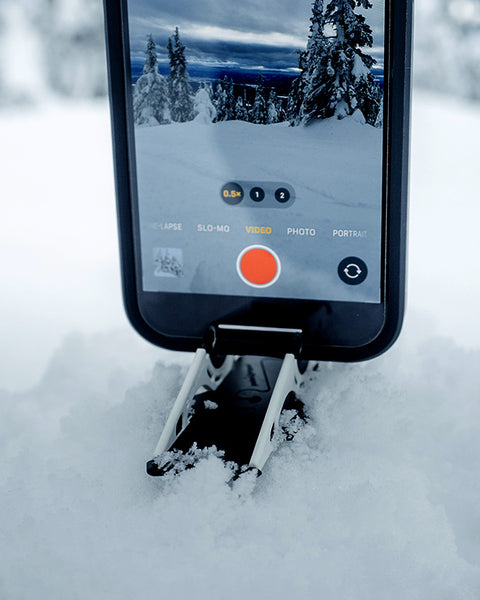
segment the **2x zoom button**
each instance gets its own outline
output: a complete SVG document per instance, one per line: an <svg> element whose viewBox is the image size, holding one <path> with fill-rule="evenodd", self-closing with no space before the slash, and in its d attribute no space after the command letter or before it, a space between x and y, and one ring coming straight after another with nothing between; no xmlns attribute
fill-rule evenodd
<svg viewBox="0 0 480 600"><path fill-rule="evenodd" d="M289 201L290 197L290 192L288 189L284 188L278 188L275 192L275 198L278 202L283 203L285 203Z"/></svg>

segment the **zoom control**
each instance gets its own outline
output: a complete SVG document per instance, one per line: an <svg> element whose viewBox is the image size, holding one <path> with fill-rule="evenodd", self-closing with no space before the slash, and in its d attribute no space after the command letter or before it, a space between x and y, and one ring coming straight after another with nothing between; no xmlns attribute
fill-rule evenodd
<svg viewBox="0 0 480 600"><path fill-rule="evenodd" d="M296 197L294 188L289 184L282 182L235 181L224 185L221 190L221 197L224 202L231 206L238 206L266 208L289 208L295 201Z"/></svg>

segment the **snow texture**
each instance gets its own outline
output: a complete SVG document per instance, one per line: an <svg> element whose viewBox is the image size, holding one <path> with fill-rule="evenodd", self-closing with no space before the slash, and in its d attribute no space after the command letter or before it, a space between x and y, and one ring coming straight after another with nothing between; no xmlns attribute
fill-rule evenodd
<svg viewBox="0 0 480 600"><path fill-rule="evenodd" d="M61 107L27 115L1 114L4 216L0 224L0 277L5 284L1 295L0 490L3 506L0 515L0 597L7 599L85 599L254 599L476 600L480 593L480 486L477 475L480 452L479 341L477 255L479 218L476 145L480 132L479 107L422 96L415 99L414 110L409 290L410 306L403 334L395 348L379 359L359 365L324 364L309 379L304 398L312 421L292 442L283 444L271 458L260 480L245 478L228 487L229 469L213 455L175 480L155 481L144 475L144 461L150 457L184 373L185 357L153 348L134 336L121 313L106 105Z"/></svg>
<svg viewBox="0 0 480 600"><path fill-rule="evenodd" d="M479 100L480 96L480 2L476 0L424 0L416 4L416 11L414 61L414 77L417 85L457 96Z"/></svg>
<svg viewBox="0 0 480 600"><path fill-rule="evenodd" d="M48 102L52 95L83 98L105 96L107 91L107 82L105 64L105 36L103 24L102 3L98 0L18 0L11 2L0 0L0 105L36 104L40 102Z"/></svg>
<svg viewBox="0 0 480 600"><path fill-rule="evenodd" d="M105 352L122 345L121 336L69 338L56 353L42 381L31 392L15 395L4 393L2 400L2 562L3 598L142 598L171 597L184 599L309 598L402 599L477 598L480 587L478 531L480 485L475 477L480 429L480 410L476 372L480 353L466 351L443 339L419 336L422 321L414 320L400 345L385 358L362 365L325 365L310 379L306 395L311 421L292 442L279 447L258 482L248 477L229 487L230 469L213 455L175 480L151 480L143 474L144 461L153 448L183 374L181 369L157 364L149 377L132 385L133 374L121 360L105 361Z"/></svg>

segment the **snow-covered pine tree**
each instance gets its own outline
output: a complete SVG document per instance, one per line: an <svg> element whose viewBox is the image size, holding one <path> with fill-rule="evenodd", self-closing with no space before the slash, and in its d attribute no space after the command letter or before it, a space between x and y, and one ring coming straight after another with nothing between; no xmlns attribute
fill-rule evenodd
<svg viewBox="0 0 480 600"><path fill-rule="evenodd" d="M361 110L367 123L371 125L376 125L379 112L383 102L383 95L372 73L361 60L357 54L355 58L358 68L353 70L357 81L355 88L355 95L357 102L357 108Z"/></svg>
<svg viewBox="0 0 480 600"><path fill-rule="evenodd" d="M271 89L268 100L267 107L267 124L271 124L278 123L280 119L279 120L278 105L278 99L275 90Z"/></svg>
<svg viewBox="0 0 480 600"><path fill-rule="evenodd" d="M217 122L221 121L234 120L236 117L236 100L234 94L234 84L232 79L225 75L223 80L218 83L215 94L214 102L217 114L216 120Z"/></svg>
<svg viewBox="0 0 480 600"><path fill-rule="evenodd" d="M304 82L301 76L300 76L293 80L290 92L288 96L286 109L287 119L292 127L300 124L301 120L300 116L304 98L303 88L304 86ZM301 65L300 60L299 63Z"/></svg>
<svg viewBox="0 0 480 600"><path fill-rule="evenodd" d="M248 121L248 112L243 100L242 96L238 96L236 103L235 110L235 119L238 120L244 121Z"/></svg>
<svg viewBox="0 0 480 600"><path fill-rule="evenodd" d="M284 122L287 120L287 116L285 108L286 104L286 99L281 97L277 97L277 108L278 122Z"/></svg>
<svg viewBox="0 0 480 600"><path fill-rule="evenodd" d="M178 27L177 27L174 35L168 39L168 51L170 63L170 73L168 83L171 119L175 122L186 122L192 120L194 116L194 108L192 96L192 90L189 82L189 78L185 56L185 47L180 39Z"/></svg>
<svg viewBox="0 0 480 600"><path fill-rule="evenodd" d="M373 36L371 27L367 24L364 16L355 12L355 8L360 7L367 9L372 7L370 0L331 0L325 10L325 23L334 29L336 35L329 40L328 51L322 62L328 75L328 79L325 87L320 116L326 117L335 115L340 118L350 115L357 109L361 110L367 123L374 125L380 104L380 95L378 87L371 72L371 68L376 61L370 56L364 53L361 49L372 47L373 43Z"/></svg>
<svg viewBox="0 0 480 600"><path fill-rule="evenodd" d="M194 121L206 124L211 123L216 119L216 109L212 102L207 88L203 84L197 91L194 98L194 108L195 114Z"/></svg>
<svg viewBox="0 0 480 600"><path fill-rule="evenodd" d="M325 23L323 5L323 0L315 0L313 4L309 37L306 50L299 53L299 66L301 73L293 83L287 102L287 117L292 125L297 125L302 122L306 123L313 119L322 117L322 109L325 103L325 91L326 75L324 61L328 43L324 33Z"/></svg>
<svg viewBox="0 0 480 600"><path fill-rule="evenodd" d="M169 104L168 95L168 87L165 78L159 74L156 50L156 45L151 34L147 38L146 56L142 74L134 85L133 94L133 103L134 121L136 125L152 125L165 124L170 122Z"/></svg>
<svg viewBox="0 0 480 600"><path fill-rule="evenodd" d="M212 103L214 103L214 92L212 86L213 85L209 82L203 84L202 85L207 92Z"/></svg>
<svg viewBox="0 0 480 600"><path fill-rule="evenodd" d="M254 102L249 116L251 122L258 124L265 124L267 121L267 109L264 94L263 77L261 73L258 76L257 82L255 87L256 89Z"/></svg>
<svg viewBox="0 0 480 600"><path fill-rule="evenodd" d="M225 107L225 120L235 120L235 115L236 101L234 93L234 84L232 79L229 79L225 74L223 85L226 94Z"/></svg>
<svg viewBox="0 0 480 600"><path fill-rule="evenodd" d="M249 101L247 93L247 89L248 88L244 87L243 96L243 107L244 105L246 112L247 110L247 118L246 120L248 121L250 117L249 117L251 110L252 106L250 102Z"/></svg>
<svg viewBox="0 0 480 600"><path fill-rule="evenodd" d="M218 122L226 120L227 110L227 94L223 87L222 82L219 82L216 87L214 99L214 103L216 110L216 117L215 121Z"/></svg>

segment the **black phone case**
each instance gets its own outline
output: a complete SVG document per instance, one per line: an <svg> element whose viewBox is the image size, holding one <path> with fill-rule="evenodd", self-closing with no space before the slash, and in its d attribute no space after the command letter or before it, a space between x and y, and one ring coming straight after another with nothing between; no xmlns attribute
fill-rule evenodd
<svg viewBox="0 0 480 600"><path fill-rule="evenodd" d="M412 20L413 0L390 0L390 18L385 31L389 55L389 86L388 101L389 127L385 152L385 177L387 198L395 200L386 203L384 234L385 244L384 253L383 326L379 334L361 345L329 341L328 336L308 338L290 343L288 334L279 337L251 331L224 335L220 343L222 353L280 356L287 351L293 351L301 359L329 360L350 362L364 360L379 355L390 347L399 335L403 319L405 300L408 170L410 116ZM126 9L124 0L104 0L109 90L111 113L120 254L124 304L128 318L138 333L154 344L174 350L193 351L210 342L215 328L215 319L190 334L166 335L149 324L145 309L140 308L138 288L139 279L134 246L134 226L131 203L132 191L136 183L129 165L135 161L128 134L128 104L126 65L128 45L125 19ZM259 313L269 319L268 323L261 323L262 317L257 315L254 322L243 325L283 327L283 323L274 321L281 303L272 299L270 311L267 303ZM219 297L210 296L206 299L191 295L185 307L179 306L164 318L191 319L192 303L198 302L200 307L209 297L214 303ZM361 320L361 316L354 308L350 312L346 306L340 308L345 319L350 315L352 320ZM235 305L235 299L224 297L220 302ZM169 312L169 303L164 301L164 310ZM339 305L348 303L331 303Z"/></svg>

